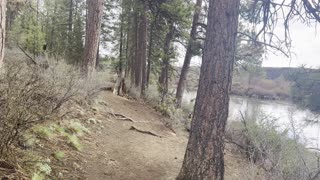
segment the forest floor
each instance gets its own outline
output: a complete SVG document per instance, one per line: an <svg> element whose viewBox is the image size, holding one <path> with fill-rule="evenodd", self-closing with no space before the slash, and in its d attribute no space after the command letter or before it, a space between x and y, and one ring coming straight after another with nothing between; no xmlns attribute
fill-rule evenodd
<svg viewBox="0 0 320 180"><path fill-rule="evenodd" d="M122 97L116 96L109 92L103 92L97 98L92 108L94 112L93 114L94 118L98 123L93 123L90 128L90 134L84 140L85 147L83 151L84 156L81 164L85 178L89 180L174 180L178 174L181 167L187 142L188 132L182 129L177 129L173 130L165 126L166 122L171 121L152 108L140 102ZM226 180L240 180L249 179L248 172L252 168L248 162L240 152L232 148L227 147L225 152L226 162ZM262 179L258 172L262 171L250 171L252 179Z"/></svg>

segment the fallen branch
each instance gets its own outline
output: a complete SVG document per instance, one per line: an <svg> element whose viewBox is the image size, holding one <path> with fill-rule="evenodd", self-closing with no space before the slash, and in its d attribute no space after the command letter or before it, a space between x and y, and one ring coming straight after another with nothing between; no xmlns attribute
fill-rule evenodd
<svg viewBox="0 0 320 180"><path fill-rule="evenodd" d="M20 50L29 58L34 65L37 65L37 62L24 50L21 46L17 45Z"/></svg>
<svg viewBox="0 0 320 180"><path fill-rule="evenodd" d="M156 137L162 138L162 136L161 136L149 131L146 131L135 128L137 127L131 126L132 127L128 130L133 130L144 134L148 134Z"/></svg>

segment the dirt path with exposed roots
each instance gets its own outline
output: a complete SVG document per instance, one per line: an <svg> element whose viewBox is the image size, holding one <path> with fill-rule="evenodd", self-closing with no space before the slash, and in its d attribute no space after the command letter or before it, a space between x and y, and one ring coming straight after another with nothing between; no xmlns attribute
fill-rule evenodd
<svg viewBox="0 0 320 180"><path fill-rule="evenodd" d="M86 147L84 151L85 156L84 163L84 171L88 180L174 180L178 174L182 163L187 141L187 132L180 130L175 130L175 133L164 125L167 120L152 108L139 102L116 96L108 92L103 92L98 98L93 109L95 113L94 118L98 123L92 125L90 137L86 139ZM244 167L250 168L247 162L239 155L226 151L226 179L235 180L242 180L246 172Z"/></svg>

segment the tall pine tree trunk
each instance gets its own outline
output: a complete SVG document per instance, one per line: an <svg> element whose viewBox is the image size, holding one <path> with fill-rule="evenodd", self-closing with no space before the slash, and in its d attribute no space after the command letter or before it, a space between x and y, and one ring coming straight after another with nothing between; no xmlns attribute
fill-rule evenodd
<svg viewBox="0 0 320 180"><path fill-rule="evenodd" d="M181 107L182 100L183 96L183 93L185 88L185 84L190 65L191 60L193 55L192 54L192 45L196 39L197 29L202 6L202 0L197 0L193 17L192 30L191 28L190 38L187 49L185 57L183 66L181 72L180 77L177 88L176 95L176 103L177 107Z"/></svg>
<svg viewBox="0 0 320 180"><path fill-rule="evenodd" d="M123 76L123 62L124 44L124 31L123 14L123 10L121 15L120 32L119 49L119 63L117 69L117 76L118 76L115 84L114 91L113 93L117 95L121 95L121 83L124 77Z"/></svg>
<svg viewBox="0 0 320 180"><path fill-rule="evenodd" d="M87 0L88 13L87 16L86 33L85 44L84 55L83 70L85 74L87 74L93 72L95 68L96 62L99 39L101 28L101 23L103 12L103 0Z"/></svg>
<svg viewBox="0 0 320 180"><path fill-rule="evenodd" d="M134 84L136 89L138 93L137 96L145 95L144 94L144 93L146 85L146 74L147 52L147 21L147 1L142 1L136 3L136 9L137 13L135 17L136 21L136 42L135 57L133 65L134 75Z"/></svg>
<svg viewBox="0 0 320 180"><path fill-rule="evenodd" d="M132 12L132 14L133 18L130 21L131 26L128 27L131 27L129 31L131 31L131 39L130 56L130 77L130 86L133 87L134 87L135 83L135 74L137 66L137 61L136 63L137 58L137 54L138 42L137 44L138 38L138 25L139 19L138 12Z"/></svg>
<svg viewBox="0 0 320 180"><path fill-rule="evenodd" d="M140 62L141 60L141 64L142 72L141 70L142 75L141 90L141 95L144 96L147 82L147 68L147 50L148 50L147 46L148 28L148 20L147 16L148 10L148 5L147 1L144 1L143 4L143 11L141 19L141 28L140 30L141 34L140 39L141 37L141 57Z"/></svg>
<svg viewBox="0 0 320 180"><path fill-rule="evenodd" d="M135 86L136 90L140 93L141 89L140 89L142 81L142 72L141 74L142 68L141 69L142 63L141 59L142 55L142 46L141 48L142 44L141 34L142 36L141 29L142 24L141 17L141 12L139 12L137 16L137 21L136 42L135 62L134 64L135 68L134 67L135 81Z"/></svg>
<svg viewBox="0 0 320 180"><path fill-rule="evenodd" d="M6 0L1 0L0 5L0 69L2 66L4 57L5 43L5 31L6 27L5 29L6 19Z"/></svg>
<svg viewBox="0 0 320 180"><path fill-rule="evenodd" d="M156 14L154 19L152 21L150 25L149 36L149 48L147 62L147 69L146 86L148 87L150 83L151 70L152 60L154 40L155 34L154 34L156 23L157 25L158 21L159 12L156 13L158 14Z"/></svg>
<svg viewBox="0 0 320 180"><path fill-rule="evenodd" d="M208 26L201 69L199 86L195 106L194 113L189 140L182 168L179 175L178 180L224 180L224 140L225 128L228 116L229 98L229 93L231 88L233 67L235 55L236 39L238 23L239 8L240 0L209 0Z"/></svg>
<svg viewBox="0 0 320 180"><path fill-rule="evenodd" d="M171 51L170 53L171 42L174 37L175 26L172 24L171 23L169 31L166 35L164 46L164 56L162 62L162 67L160 76L159 81L160 86L161 90L161 102L163 103L168 92L169 71L170 61Z"/></svg>
<svg viewBox="0 0 320 180"><path fill-rule="evenodd" d="M72 32L73 28L73 11L74 5L73 0L69 0L69 4L70 2L69 6L69 10L68 25L68 29L69 33Z"/></svg>
<svg viewBox="0 0 320 180"><path fill-rule="evenodd" d="M147 69L146 82L146 86L148 87L150 82L151 68L152 59L150 58L152 58L153 38L154 38L153 36L153 32L155 20L151 23L149 37L149 48L147 62Z"/></svg>

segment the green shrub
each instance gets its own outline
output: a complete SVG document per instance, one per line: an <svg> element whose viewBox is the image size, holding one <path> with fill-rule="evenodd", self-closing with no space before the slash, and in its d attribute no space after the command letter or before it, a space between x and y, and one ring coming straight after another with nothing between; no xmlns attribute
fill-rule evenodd
<svg viewBox="0 0 320 180"><path fill-rule="evenodd" d="M79 140L79 138L75 135L70 135L68 134L67 136L69 144L77 150L80 151L84 148L83 147Z"/></svg>
<svg viewBox="0 0 320 180"><path fill-rule="evenodd" d="M38 126L33 129L33 130L38 137L46 139L50 139L54 137L55 136L54 131L55 130L51 128L53 127L48 127L41 125Z"/></svg>
<svg viewBox="0 0 320 180"><path fill-rule="evenodd" d="M37 172L38 173L34 173L32 177L32 180L45 180L45 175L41 173Z"/></svg>
<svg viewBox="0 0 320 180"><path fill-rule="evenodd" d="M25 147L33 147L39 142L39 138L38 140L35 135L30 133L27 133L23 135L22 142L23 142Z"/></svg>
<svg viewBox="0 0 320 180"><path fill-rule="evenodd" d="M267 171L268 179L279 179L302 180L306 180L315 176L315 171L311 171L311 169L317 169L316 161L317 157L317 154L312 153L305 148L305 144L301 144L302 141L297 133L295 128L289 128L284 129L279 127L278 119L260 113L253 119L244 119L241 121L234 121L229 124L226 137L228 141L234 143L241 148L251 162L262 166Z"/></svg>
<svg viewBox="0 0 320 180"><path fill-rule="evenodd" d="M70 122L70 123L68 127L71 131L75 133L76 135L81 136L85 133L87 133L90 131L79 122L74 121Z"/></svg>
<svg viewBox="0 0 320 180"><path fill-rule="evenodd" d="M56 132L60 133L60 135L64 135L66 130L65 128L61 126L56 124L52 124L52 128L54 128Z"/></svg>
<svg viewBox="0 0 320 180"><path fill-rule="evenodd" d="M54 157L58 160L60 161L61 160L65 157L65 153L61 151L58 151L54 153Z"/></svg>

